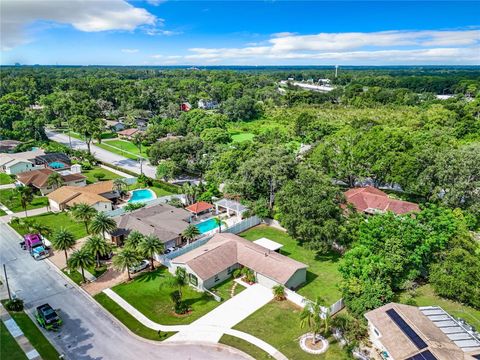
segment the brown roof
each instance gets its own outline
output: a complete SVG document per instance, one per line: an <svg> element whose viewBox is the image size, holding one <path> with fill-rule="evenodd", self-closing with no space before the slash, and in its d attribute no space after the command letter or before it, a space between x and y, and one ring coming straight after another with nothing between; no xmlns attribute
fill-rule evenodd
<svg viewBox="0 0 480 360"><path fill-rule="evenodd" d="M46 186L48 181L48 177L56 171L46 168L30 171L17 174L17 180L23 184L27 186L28 185L32 185L37 188L42 188ZM69 174L67 175L61 175L63 181L67 182L85 179L86 177L80 174Z"/></svg>
<svg viewBox="0 0 480 360"><path fill-rule="evenodd" d="M427 348L419 350L410 340L388 315L386 311L393 308L400 316L421 338L428 346L428 348L439 360L474 360L472 356L465 352L451 341L446 334L430 320L427 316L422 313L418 307L394 303L390 303L366 313L365 316L380 334L380 341L394 359L406 359L419 353Z"/></svg>
<svg viewBox="0 0 480 360"><path fill-rule="evenodd" d="M185 208L187 210L193 213L197 214L207 210L213 208L213 205L208 203L204 201L200 201L200 202L195 203Z"/></svg>
<svg viewBox="0 0 480 360"><path fill-rule="evenodd" d="M280 254L276 252L270 251L259 245L233 234L227 233L218 233L206 244L191 251L172 260L175 263L187 264L201 279L206 280L210 278L229 267L238 263L249 268L282 284L286 284L295 273L298 270L307 268L307 265Z"/></svg>
<svg viewBox="0 0 480 360"><path fill-rule="evenodd" d="M387 194L380 190L370 186L368 187L350 189L344 193L346 200L354 206L357 210L368 213L383 212L391 211L397 214L403 214L420 210L418 204L406 201L393 199L389 198Z"/></svg>
<svg viewBox="0 0 480 360"><path fill-rule="evenodd" d="M48 198L60 204L66 204L69 206L79 203L84 203L92 205L98 202L110 202L112 201L100 195L112 191L113 191L113 181L110 180L89 185L83 187L63 186L59 188L47 195Z"/></svg>
<svg viewBox="0 0 480 360"><path fill-rule="evenodd" d="M131 136L140 131L141 130L139 130L135 128L130 128L118 132L117 134L125 136Z"/></svg>

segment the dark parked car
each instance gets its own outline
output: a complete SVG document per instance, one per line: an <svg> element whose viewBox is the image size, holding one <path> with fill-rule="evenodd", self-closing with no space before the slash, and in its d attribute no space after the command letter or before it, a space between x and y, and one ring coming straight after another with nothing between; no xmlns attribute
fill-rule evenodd
<svg viewBox="0 0 480 360"><path fill-rule="evenodd" d="M44 304L37 307L35 316L37 320L41 327L45 328L47 330L52 330L56 331L63 323L61 319L58 315L56 311L48 304Z"/></svg>

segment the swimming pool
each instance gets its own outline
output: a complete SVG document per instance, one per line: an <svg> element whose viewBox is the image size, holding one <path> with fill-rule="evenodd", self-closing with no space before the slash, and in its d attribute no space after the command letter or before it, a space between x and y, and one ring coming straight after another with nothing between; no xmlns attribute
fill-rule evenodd
<svg viewBox="0 0 480 360"><path fill-rule="evenodd" d="M131 191L131 198L127 201L130 203L145 202L150 201L156 199L156 195L152 190L148 189L139 189Z"/></svg>
<svg viewBox="0 0 480 360"><path fill-rule="evenodd" d="M50 168L55 169L60 169L65 167L65 164L61 162L55 161L53 162L52 162L48 164Z"/></svg>
<svg viewBox="0 0 480 360"><path fill-rule="evenodd" d="M218 227L218 226L214 218L211 218L207 220L199 223L195 225L198 229L201 234L205 233L214 229Z"/></svg>

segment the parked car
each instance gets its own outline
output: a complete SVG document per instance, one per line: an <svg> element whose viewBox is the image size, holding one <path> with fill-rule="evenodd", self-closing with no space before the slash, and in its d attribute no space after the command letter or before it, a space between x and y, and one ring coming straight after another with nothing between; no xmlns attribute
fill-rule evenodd
<svg viewBox="0 0 480 360"><path fill-rule="evenodd" d="M35 316L37 321L39 325L47 330L51 330L55 331L59 329L63 322L54 309L48 304L44 304L37 307Z"/></svg>
<svg viewBox="0 0 480 360"><path fill-rule="evenodd" d="M134 273L139 272L145 269L149 266L149 261L147 260L142 260L142 261L135 265L129 268L130 273Z"/></svg>

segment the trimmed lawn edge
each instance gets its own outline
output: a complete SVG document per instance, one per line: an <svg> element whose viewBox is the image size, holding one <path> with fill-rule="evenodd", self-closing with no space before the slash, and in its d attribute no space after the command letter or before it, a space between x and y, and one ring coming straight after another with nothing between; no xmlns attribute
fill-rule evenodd
<svg viewBox="0 0 480 360"><path fill-rule="evenodd" d="M269 354L255 345L248 342L242 339L228 334L225 334L220 338L219 343L232 347L241 351L249 355L256 360L267 360L274 359Z"/></svg>
<svg viewBox="0 0 480 360"><path fill-rule="evenodd" d="M16 341L10 333L2 321L0 319L0 340L1 338L0 347L0 358L7 359L7 355L10 360L29 360L25 354Z"/></svg>

